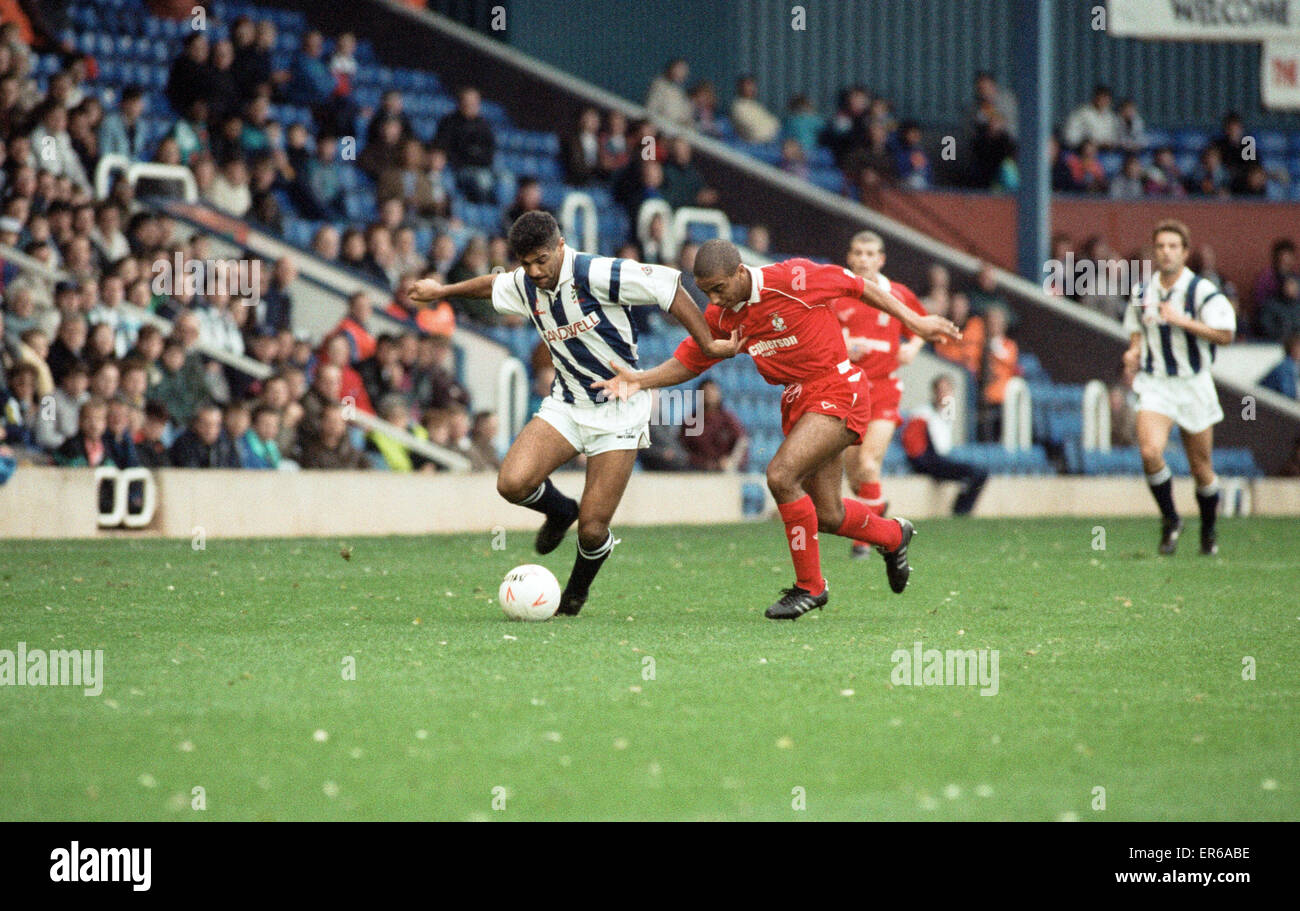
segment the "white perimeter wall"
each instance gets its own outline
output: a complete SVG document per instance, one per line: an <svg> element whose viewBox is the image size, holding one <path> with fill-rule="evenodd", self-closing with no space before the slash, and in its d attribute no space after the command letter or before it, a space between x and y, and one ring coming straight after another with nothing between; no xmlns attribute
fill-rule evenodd
<svg viewBox="0 0 1300 911"><path fill-rule="evenodd" d="M140 531L98 530L92 470L22 467L0 491L0 539L114 536L192 537L197 527L208 538L236 537L419 534L535 528L537 515L499 499L493 474L451 475L403 475L381 472L277 472L175 469L157 472L160 505L151 527ZM995 477L989 481L975 513L980 516L1153 516L1155 507L1141 478ZM690 473L635 473L615 520L616 525L727 523L741 521L741 477ZM885 479L892 512L920 519L948 513L956 485L939 485L919 476ZM1254 514L1300 516L1300 480L1268 479L1247 483ZM559 488L572 495L581 494L582 474L561 472L553 476ZM1195 512L1191 480L1178 478L1175 493L1186 512Z"/></svg>

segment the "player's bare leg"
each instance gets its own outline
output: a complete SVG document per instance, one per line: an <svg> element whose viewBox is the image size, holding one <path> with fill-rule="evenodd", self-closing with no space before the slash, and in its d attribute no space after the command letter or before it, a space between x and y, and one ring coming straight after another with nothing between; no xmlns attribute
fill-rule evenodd
<svg viewBox="0 0 1300 911"><path fill-rule="evenodd" d="M853 497L842 498L842 456L836 456L803 481L803 486L813 501L817 512L819 531L867 542L865 546L874 546L884 557L889 583L894 593L901 593L906 587L910 574L910 565L907 559L908 545L916 530L908 519L885 519L877 515L865 504Z"/></svg>
<svg viewBox="0 0 1300 911"><path fill-rule="evenodd" d="M557 614L576 615L586 602L591 582L615 545L610 524L630 478L637 455L637 449L609 451L588 457L585 485L578 514L578 551L574 566L561 598Z"/></svg>
<svg viewBox="0 0 1300 911"><path fill-rule="evenodd" d="M538 533L535 544L537 551L542 554L550 553L559 545L568 529L579 517L578 503L555 488L549 477L554 471L578 455L577 451L563 435L544 419L535 416L526 425L509 449L498 472L497 487L499 494L508 501L546 515L546 520Z"/></svg>
<svg viewBox="0 0 1300 911"><path fill-rule="evenodd" d="M860 445L850 447L845 458L845 471L851 490L875 514L883 517L888 509L888 502L884 499L881 489L883 459L897 426L890 420L874 420L869 423ZM868 556L870 552L867 542L855 541L851 546L851 554L856 558Z"/></svg>
<svg viewBox="0 0 1300 911"><path fill-rule="evenodd" d="M1172 473L1166 464L1164 455L1173 422L1169 417L1154 411L1139 411L1137 417L1137 434L1139 448L1148 484L1160 510L1162 518L1162 534L1158 552L1164 555L1173 555L1183 526L1174 504L1172 486Z"/></svg>
<svg viewBox="0 0 1300 911"><path fill-rule="evenodd" d="M1212 464L1213 436L1213 426L1194 434L1182 433L1184 448L1188 458L1190 469L1196 484L1196 496L1201 519L1200 534L1201 553L1210 557L1218 553L1216 522L1220 499L1220 487Z"/></svg>

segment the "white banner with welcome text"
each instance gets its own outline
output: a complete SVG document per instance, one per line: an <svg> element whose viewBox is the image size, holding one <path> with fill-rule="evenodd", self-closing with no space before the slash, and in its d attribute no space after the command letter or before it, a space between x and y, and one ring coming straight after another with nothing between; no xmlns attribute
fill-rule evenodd
<svg viewBox="0 0 1300 911"><path fill-rule="evenodd" d="M1109 0L1107 30L1111 35L1168 39L1230 41L1262 41L1288 38L1300 41L1300 0Z"/></svg>

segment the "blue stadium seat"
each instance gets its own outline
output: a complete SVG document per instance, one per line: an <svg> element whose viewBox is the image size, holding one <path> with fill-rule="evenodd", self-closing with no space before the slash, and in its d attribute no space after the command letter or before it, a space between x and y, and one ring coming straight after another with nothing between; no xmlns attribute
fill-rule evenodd
<svg viewBox="0 0 1300 911"><path fill-rule="evenodd" d="M1257 133L1258 147L1262 154L1283 155L1289 150L1289 136L1284 132L1272 130L1264 130Z"/></svg>
<svg viewBox="0 0 1300 911"><path fill-rule="evenodd" d="M1176 152L1198 154L1210 142L1211 138L1209 134L1203 130L1192 128L1186 128L1175 131L1173 138L1173 145Z"/></svg>

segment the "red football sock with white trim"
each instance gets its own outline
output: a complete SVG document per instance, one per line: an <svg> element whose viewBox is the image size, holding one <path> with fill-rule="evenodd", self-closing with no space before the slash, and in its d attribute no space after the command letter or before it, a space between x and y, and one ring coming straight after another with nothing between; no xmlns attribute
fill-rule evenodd
<svg viewBox="0 0 1300 911"><path fill-rule="evenodd" d="M858 486L858 495L866 504L874 514L881 515L885 502L883 497L882 486L880 482L865 482Z"/></svg>
<svg viewBox="0 0 1300 911"><path fill-rule="evenodd" d="M818 523L815 506L810 496L806 495L796 501L777 505L785 526L787 541L796 573L796 585L814 595L820 594L825 588L825 582L821 572L817 533Z"/></svg>
<svg viewBox="0 0 1300 911"><path fill-rule="evenodd" d="M887 550L894 550L902 544L902 527L895 519L884 519L874 514L867 505L855 499L844 498L845 519L836 534L872 546L882 546Z"/></svg>
<svg viewBox="0 0 1300 911"><path fill-rule="evenodd" d="M857 494L872 513L877 516L882 516L885 504L880 482L864 482L858 486ZM864 546L869 546L869 542L856 539L853 543Z"/></svg>

